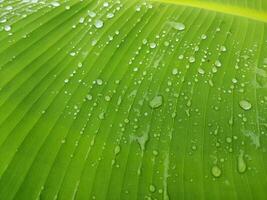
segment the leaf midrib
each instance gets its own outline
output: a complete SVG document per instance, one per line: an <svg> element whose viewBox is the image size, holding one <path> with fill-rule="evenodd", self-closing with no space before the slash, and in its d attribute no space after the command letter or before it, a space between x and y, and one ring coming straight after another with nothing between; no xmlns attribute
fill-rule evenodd
<svg viewBox="0 0 267 200"><path fill-rule="evenodd" d="M210 2L206 2L195 0L152 0L150 1L179 5L197 8L213 11L222 13L227 14L243 17L254 20L267 23L267 12L262 11L258 10L255 9L232 5L226 5L219 3Z"/></svg>

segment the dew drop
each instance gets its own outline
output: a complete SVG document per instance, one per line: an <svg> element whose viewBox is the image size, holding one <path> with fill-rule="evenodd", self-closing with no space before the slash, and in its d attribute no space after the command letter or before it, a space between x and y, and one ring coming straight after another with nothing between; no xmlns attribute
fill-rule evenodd
<svg viewBox="0 0 267 200"><path fill-rule="evenodd" d="M222 171L221 170L218 166L213 166L211 170L212 175L217 178L221 176Z"/></svg>
<svg viewBox="0 0 267 200"><path fill-rule="evenodd" d="M96 13L92 11L88 11L88 15L92 18L94 18L96 15Z"/></svg>
<svg viewBox="0 0 267 200"><path fill-rule="evenodd" d="M114 14L112 13L108 13L106 17L109 19L113 18L114 16Z"/></svg>
<svg viewBox="0 0 267 200"><path fill-rule="evenodd" d="M97 79L96 81L97 85L102 85L103 83L104 82L100 79Z"/></svg>
<svg viewBox="0 0 267 200"><path fill-rule="evenodd" d="M225 46L221 46L220 49L220 51L225 52L227 51L225 50L227 50Z"/></svg>
<svg viewBox="0 0 267 200"><path fill-rule="evenodd" d="M198 68L198 73L202 75L206 74L205 73L205 72L202 68Z"/></svg>
<svg viewBox="0 0 267 200"><path fill-rule="evenodd" d="M104 2L103 5L103 7L108 7L109 5L109 3L108 2Z"/></svg>
<svg viewBox="0 0 267 200"><path fill-rule="evenodd" d="M239 156L238 157L237 164L238 172L240 173L244 173L245 172L247 168L246 163L244 159L244 153L245 152L241 151Z"/></svg>
<svg viewBox="0 0 267 200"><path fill-rule="evenodd" d="M222 65L220 61L218 60L215 61L215 66L217 67L221 67Z"/></svg>
<svg viewBox="0 0 267 200"><path fill-rule="evenodd" d="M189 61L190 63L194 63L195 61L195 57L191 56L190 58L189 56Z"/></svg>
<svg viewBox="0 0 267 200"><path fill-rule="evenodd" d="M95 21L94 26L98 29L102 28L104 24L102 20L98 19L96 20Z"/></svg>
<svg viewBox="0 0 267 200"><path fill-rule="evenodd" d="M183 23L177 22L170 22L170 25L175 29L181 31L185 29L185 25Z"/></svg>
<svg viewBox="0 0 267 200"><path fill-rule="evenodd" d="M105 118L105 112L104 114L103 112L99 114L98 118L102 120Z"/></svg>
<svg viewBox="0 0 267 200"><path fill-rule="evenodd" d="M11 26L9 25L5 25L4 28L5 31L7 32L11 31Z"/></svg>
<svg viewBox="0 0 267 200"><path fill-rule="evenodd" d="M149 191L153 193L154 193L156 189L154 185L150 185L149 187Z"/></svg>
<svg viewBox="0 0 267 200"><path fill-rule="evenodd" d="M119 154L120 150L121 150L120 146L116 146L114 150L115 155Z"/></svg>
<svg viewBox="0 0 267 200"><path fill-rule="evenodd" d="M150 43L150 48L152 49L156 48L157 44L156 46L156 43Z"/></svg>
<svg viewBox="0 0 267 200"><path fill-rule="evenodd" d="M207 35L203 34L202 33L201 38L202 40L206 40L207 39Z"/></svg>
<svg viewBox="0 0 267 200"><path fill-rule="evenodd" d="M172 71L173 76L174 75L177 75L178 73L178 69L176 68L175 67Z"/></svg>
<svg viewBox="0 0 267 200"><path fill-rule="evenodd" d="M59 2L51 2L51 4L53 7L57 7L61 5L60 4Z"/></svg>
<svg viewBox="0 0 267 200"><path fill-rule="evenodd" d="M88 94L87 96L86 94L86 99L90 101L93 99L92 95Z"/></svg>
<svg viewBox="0 0 267 200"><path fill-rule="evenodd" d="M156 96L149 102L149 106L153 109L159 108L163 103L163 97L159 95L157 96Z"/></svg>
<svg viewBox="0 0 267 200"><path fill-rule="evenodd" d="M251 103L246 100L241 100L239 103L240 107L244 110L250 110L252 107Z"/></svg>

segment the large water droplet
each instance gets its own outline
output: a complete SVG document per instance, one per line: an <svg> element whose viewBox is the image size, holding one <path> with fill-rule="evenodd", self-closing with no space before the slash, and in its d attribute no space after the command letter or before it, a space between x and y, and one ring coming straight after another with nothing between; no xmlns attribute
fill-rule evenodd
<svg viewBox="0 0 267 200"><path fill-rule="evenodd" d="M217 67L221 67L222 65L220 61L218 60L215 61L215 66Z"/></svg>
<svg viewBox="0 0 267 200"><path fill-rule="evenodd" d="M161 95L157 95L159 96L155 96L149 103L149 106L153 109L159 108L163 103L163 97Z"/></svg>
<svg viewBox="0 0 267 200"><path fill-rule="evenodd" d="M218 177L220 177L222 172L220 168L219 167L215 165L215 166L212 167L211 172L213 176L217 178Z"/></svg>
<svg viewBox="0 0 267 200"><path fill-rule="evenodd" d="M4 28L4 30L8 32L11 31L11 26L9 25L5 25Z"/></svg>
<svg viewBox="0 0 267 200"><path fill-rule="evenodd" d="M250 110L252 107L251 103L246 100L241 100L239 103L240 107L244 110Z"/></svg>
<svg viewBox="0 0 267 200"><path fill-rule="evenodd" d="M96 13L92 11L88 11L88 15L92 18L94 18L96 15Z"/></svg>
<svg viewBox="0 0 267 200"><path fill-rule="evenodd" d="M177 22L170 22L170 25L175 29L181 31L185 29L185 25L183 23Z"/></svg>
<svg viewBox="0 0 267 200"><path fill-rule="evenodd" d="M156 46L156 43L152 42L154 43L150 43L150 48L152 49L156 48L157 44Z"/></svg>
<svg viewBox="0 0 267 200"><path fill-rule="evenodd" d="M104 24L105 23L101 20L97 19L98 20L95 20L94 26L98 29L102 28Z"/></svg>

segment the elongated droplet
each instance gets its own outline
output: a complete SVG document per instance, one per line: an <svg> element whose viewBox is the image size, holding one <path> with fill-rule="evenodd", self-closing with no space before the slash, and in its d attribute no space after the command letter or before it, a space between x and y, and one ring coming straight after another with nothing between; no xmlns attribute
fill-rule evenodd
<svg viewBox="0 0 267 200"><path fill-rule="evenodd" d="M157 96L156 96L150 101L149 106L153 109L159 108L163 103L163 97L159 95Z"/></svg>
<svg viewBox="0 0 267 200"><path fill-rule="evenodd" d="M239 157L238 155L237 165L239 174L240 173L244 173L245 172L247 168L246 163L244 159L244 153L245 152L241 151Z"/></svg>
<svg viewBox="0 0 267 200"><path fill-rule="evenodd" d="M183 23L177 22L170 22L170 25L175 29L181 31L185 29L185 25Z"/></svg>
<svg viewBox="0 0 267 200"><path fill-rule="evenodd" d="M114 150L115 155L119 154L121 148L119 147L121 146L116 146Z"/></svg>
<svg viewBox="0 0 267 200"><path fill-rule="evenodd" d="M251 103L246 100L241 100L239 103L240 107L244 110L250 110L252 107Z"/></svg>

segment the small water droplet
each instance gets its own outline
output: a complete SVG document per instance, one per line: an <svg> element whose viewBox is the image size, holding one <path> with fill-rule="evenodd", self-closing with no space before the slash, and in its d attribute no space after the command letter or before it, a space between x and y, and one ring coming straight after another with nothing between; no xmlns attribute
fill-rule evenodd
<svg viewBox="0 0 267 200"><path fill-rule="evenodd" d="M97 79L96 81L97 85L102 85L103 83L104 82L100 79Z"/></svg>
<svg viewBox="0 0 267 200"><path fill-rule="evenodd" d="M109 3L108 2L104 2L103 5L103 7L108 7L109 5Z"/></svg>
<svg viewBox="0 0 267 200"><path fill-rule="evenodd" d="M172 71L173 76L174 75L177 75L178 73L178 69L176 68L175 67Z"/></svg>
<svg viewBox="0 0 267 200"><path fill-rule="evenodd" d="M202 75L206 74L205 73L205 72L202 68L198 68L198 73Z"/></svg>
<svg viewBox="0 0 267 200"><path fill-rule="evenodd" d="M207 35L203 34L202 33L201 38L202 40L206 40L207 39Z"/></svg>
<svg viewBox="0 0 267 200"><path fill-rule="evenodd" d="M227 143L231 143L232 142L232 138L231 137L227 137L226 140Z"/></svg>
<svg viewBox="0 0 267 200"><path fill-rule="evenodd" d="M105 101L109 102L111 99L111 97L109 96L105 96Z"/></svg>
<svg viewBox="0 0 267 200"><path fill-rule="evenodd" d="M158 155L158 151L154 150L153 151L153 155L156 156Z"/></svg>
<svg viewBox="0 0 267 200"><path fill-rule="evenodd" d="M227 50L225 46L221 46L220 49L220 51L225 52L227 51L225 50Z"/></svg>
<svg viewBox="0 0 267 200"><path fill-rule="evenodd" d="M191 56L189 58L189 62L192 63L196 62L195 61L195 57Z"/></svg>
<svg viewBox="0 0 267 200"><path fill-rule="evenodd" d="M114 14L112 13L108 13L106 17L109 19L113 18L114 16Z"/></svg>
<svg viewBox="0 0 267 200"><path fill-rule="evenodd" d="M101 112L103 113L100 113L98 117L99 117L99 119L103 120L105 117L105 113Z"/></svg>
<svg viewBox="0 0 267 200"><path fill-rule="evenodd" d="M149 187L149 191L153 193L154 193L156 189L154 185L150 185Z"/></svg>

